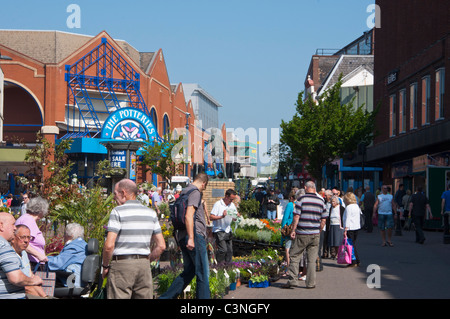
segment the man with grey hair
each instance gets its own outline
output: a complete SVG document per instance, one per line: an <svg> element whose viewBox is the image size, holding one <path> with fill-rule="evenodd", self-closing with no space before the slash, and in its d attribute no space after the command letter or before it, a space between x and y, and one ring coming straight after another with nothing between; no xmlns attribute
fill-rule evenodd
<svg viewBox="0 0 450 319"><path fill-rule="evenodd" d="M71 223L66 226L64 237L65 245L59 255L53 256L48 256L48 266L50 271L60 271L71 272L75 274L74 287L81 287L85 284L81 280L81 267L87 255L87 244L84 238L84 228L80 225L76 223ZM66 278L58 278L64 286L67 286Z"/></svg>
<svg viewBox="0 0 450 319"><path fill-rule="evenodd" d="M118 205L111 212L107 228L107 235L103 251L102 265L103 269L102 274L103 278L108 277L107 284L107 299L153 299L153 287L150 262L158 259L166 247L165 242L157 216L154 210L141 204L137 199L138 189L135 183L128 179L123 179L114 186L114 197ZM152 252L150 248L154 241L155 245Z"/></svg>
<svg viewBox="0 0 450 319"><path fill-rule="evenodd" d="M15 219L11 214L4 212L0 212L0 299L25 299L25 286L37 286L42 285L42 279L38 276L32 275L29 277L24 274L21 269L21 260L13 248L10 243L13 240L16 229L15 223Z"/></svg>
<svg viewBox="0 0 450 319"><path fill-rule="evenodd" d="M281 288L290 288L297 285L298 281L299 263L303 252L306 251L308 260L306 280L306 288L315 288L316 280L316 275L315 260L317 259L320 239L320 233L325 225L327 214L326 206L324 200L320 197L316 195L316 187L314 182L308 181L305 185L305 195L300 196L295 203L294 209L293 228L291 235L293 241L290 253L290 263L288 271L288 282Z"/></svg>

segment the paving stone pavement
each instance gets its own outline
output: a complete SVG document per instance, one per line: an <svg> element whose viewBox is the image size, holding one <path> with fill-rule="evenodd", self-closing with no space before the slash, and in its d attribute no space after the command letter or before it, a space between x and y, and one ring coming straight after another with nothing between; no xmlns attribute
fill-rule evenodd
<svg viewBox="0 0 450 319"><path fill-rule="evenodd" d="M448 275L450 267L450 244L443 244L443 233L438 231L425 231L426 242L422 245L415 243L415 231L403 231L401 236L392 236L393 247L382 247L379 233L376 227L373 233L359 231L357 242L357 247L361 262L360 267L346 268L330 259L323 259L324 268L322 272L317 272L315 289L306 289L303 281L299 286L292 289L284 289L280 286L288 281L284 279L280 279L267 288L248 288L248 285L242 285L234 291L229 292L223 299L417 299L450 299L450 276ZM368 283L372 286L379 282L379 287L369 288ZM375 280L377 273L379 281Z"/></svg>

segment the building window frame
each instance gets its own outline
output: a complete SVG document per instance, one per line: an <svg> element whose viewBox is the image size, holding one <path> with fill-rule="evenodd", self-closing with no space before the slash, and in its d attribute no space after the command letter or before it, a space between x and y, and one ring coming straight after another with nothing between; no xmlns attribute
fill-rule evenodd
<svg viewBox="0 0 450 319"><path fill-rule="evenodd" d="M397 96L393 94L389 96L389 127L390 137L394 137L396 136L397 122L396 110Z"/></svg>
<svg viewBox="0 0 450 319"><path fill-rule="evenodd" d="M399 133L405 133L406 131L406 89L401 89L399 92L399 99L398 103L399 113Z"/></svg>
<svg viewBox="0 0 450 319"><path fill-rule="evenodd" d="M436 121L445 119L444 118L444 104L445 84L445 67L442 67L436 70L435 93L435 119Z"/></svg>
<svg viewBox="0 0 450 319"><path fill-rule="evenodd" d="M410 130L417 129L417 94L418 84L419 83L415 82L410 84Z"/></svg>
<svg viewBox="0 0 450 319"><path fill-rule="evenodd" d="M421 119L422 126L426 126L430 124L430 109L431 89L430 91L431 85L431 79L429 75L425 75L427 76L422 77L422 111L421 113L422 117L422 121Z"/></svg>

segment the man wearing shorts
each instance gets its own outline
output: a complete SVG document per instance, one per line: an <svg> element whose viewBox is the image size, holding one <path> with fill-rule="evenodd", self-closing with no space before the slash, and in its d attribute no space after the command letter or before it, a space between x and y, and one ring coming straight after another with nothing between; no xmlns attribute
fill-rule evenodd
<svg viewBox="0 0 450 319"><path fill-rule="evenodd" d="M396 205L392 195L388 193L388 189L386 185L383 185L382 189L382 193L378 195L373 209L373 213L378 215L378 226L380 230L380 234L382 239L382 246L393 246L391 239L392 235L392 230L394 226L393 212L397 211L396 210Z"/></svg>

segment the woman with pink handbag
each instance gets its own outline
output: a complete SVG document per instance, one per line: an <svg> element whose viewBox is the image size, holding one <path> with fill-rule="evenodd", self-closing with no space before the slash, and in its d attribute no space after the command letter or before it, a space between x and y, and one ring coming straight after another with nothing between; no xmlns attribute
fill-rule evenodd
<svg viewBox="0 0 450 319"><path fill-rule="evenodd" d="M344 232L344 238L348 238L350 241L350 243L353 247L353 252L355 257L347 267L354 267L359 266L360 262L356 247L356 242L358 231L361 227L360 221L362 212L357 202L356 196L351 192L347 192L344 196L344 202L346 205L343 218Z"/></svg>
<svg viewBox="0 0 450 319"><path fill-rule="evenodd" d="M353 248L349 243L347 237L344 237L343 244L339 246L337 257L337 263L340 264L348 265L352 264L352 252Z"/></svg>

